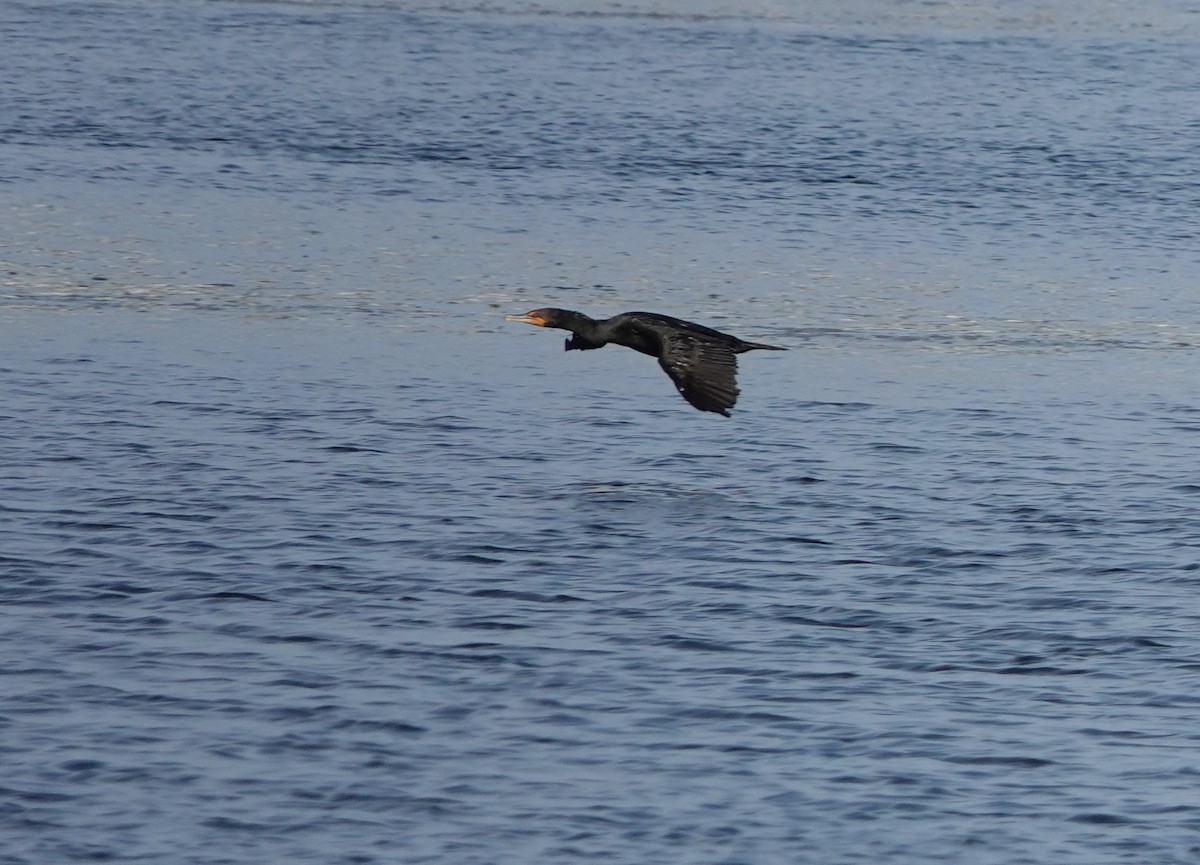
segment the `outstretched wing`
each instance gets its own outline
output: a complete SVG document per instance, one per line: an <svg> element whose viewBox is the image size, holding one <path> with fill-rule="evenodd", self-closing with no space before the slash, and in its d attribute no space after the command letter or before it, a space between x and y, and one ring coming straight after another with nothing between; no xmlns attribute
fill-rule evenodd
<svg viewBox="0 0 1200 865"><path fill-rule="evenodd" d="M698 409L730 416L729 410L735 405L739 391L736 385L736 357L729 345L686 331L673 331L662 335L662 348L659 364L672 380L680 393L688 402Z"/></svg>

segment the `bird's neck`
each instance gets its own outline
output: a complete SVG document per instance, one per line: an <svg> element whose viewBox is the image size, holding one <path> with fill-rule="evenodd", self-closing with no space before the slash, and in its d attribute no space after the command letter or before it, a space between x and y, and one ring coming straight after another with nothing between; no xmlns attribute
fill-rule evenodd
<svg viewBox="0 0 1200 865"><path fill-rule="evenodd" d="M587 343L591 347L598 347L604 344L609 340L601 333L600 323L593 319L581 313L570 311L564 311L562 318L555 326L560 328L569 330L574 333L581 343Z"/></svg>

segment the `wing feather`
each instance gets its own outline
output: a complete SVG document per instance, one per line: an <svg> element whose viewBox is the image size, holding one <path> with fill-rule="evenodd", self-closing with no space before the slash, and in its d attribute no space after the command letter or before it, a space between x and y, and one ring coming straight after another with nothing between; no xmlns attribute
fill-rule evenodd
<svg viewBox="0 0 1200 865"><path fill-rule="evenodd" d="M698 409L730 416L729 410L735 405L739 392L736 383L736 356L728 344L706 338L703 334L684 331L673 331L662 336L662 348L659 364L672 380L680 394L691 404Z"/></svg>

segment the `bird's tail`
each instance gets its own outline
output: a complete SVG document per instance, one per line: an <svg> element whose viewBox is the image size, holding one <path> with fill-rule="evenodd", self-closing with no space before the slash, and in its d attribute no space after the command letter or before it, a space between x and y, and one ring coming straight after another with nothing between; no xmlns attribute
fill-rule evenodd
<svg viewBox="0 0 1200 865"><path fill-rule="evenodd" d="M746 351L759 349L766 350L789 350L785 347L777 346L768 344L743 341L736 352L739 353Z"/></svg>

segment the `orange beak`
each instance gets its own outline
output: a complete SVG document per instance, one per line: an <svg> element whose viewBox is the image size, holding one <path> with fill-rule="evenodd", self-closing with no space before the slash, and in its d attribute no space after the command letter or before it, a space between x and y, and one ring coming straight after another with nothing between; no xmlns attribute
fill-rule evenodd
<svg viewBox="0 0 1200 865"><path fill-rule="evenodd" d="M505 315L505 321L515 321L529 324L535 326L544 327L547 321L534 313L530 312L522 315Z"/></svg>

